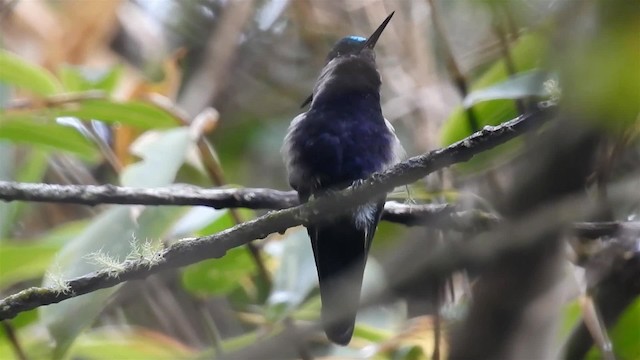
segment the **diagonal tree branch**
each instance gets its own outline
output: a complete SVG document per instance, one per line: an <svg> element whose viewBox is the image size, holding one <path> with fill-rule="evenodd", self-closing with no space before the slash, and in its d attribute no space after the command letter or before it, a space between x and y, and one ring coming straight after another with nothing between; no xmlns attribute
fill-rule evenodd
<svg viewBox="0 0 640 360"><path fill-rule="evenodd" d="M105 270L67 281L60 288L30 288L0 300L0 320L9 319L22 312L115 285L122 282L145 277L164 269L180 267L210 258L220 258L230 249L243 245L253 240L263 238L272 233L284 231L288 228L302 224L308 224L346 212L355 207L398 186L412 183L433 172L460 162L468 161L475 155L508 141L529 130L539 127L554 114L555 107L545 107L495 127L487 127L465 139L444 148L411 158L382 173L374 174L361 184L295 207L269 213L256 219L240 224L216 234L194 239L184 239L175 243L152 258L126 261L121 271Z"/></svg>

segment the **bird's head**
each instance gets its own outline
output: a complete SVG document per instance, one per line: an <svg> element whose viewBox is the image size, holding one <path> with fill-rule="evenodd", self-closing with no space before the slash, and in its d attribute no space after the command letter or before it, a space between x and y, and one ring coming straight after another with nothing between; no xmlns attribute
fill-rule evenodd
<svg viewBox="0 0 640 360"><path fill-rule="evenodd" d="M391 19L395 12L392 12L373 33L369 38L353 35L342 38L337 42L327 56L327 63L336 58L353 56L364 57L375 59L374 48L381 34Z"/></svg>
<svg viewBox="0 0 640 360"><path fill-rule="evenodd" d="M354 61L364 63L368 65L378 78L375 68L375 57L374 48L380 36L394 14L393 11L378 27L368 38L353 35L342 38L336 43L329 53L326 60L326 65L316 85L316 91L323 88L323 84L331 79L335 81L337 79L330 75L339 71L353 74L354 66ZM312 102L314 96L312 93L304 102L301 107L303 107ZM352 77L348 78L344 78L343 81L355 80ZM379 78L377 81L379 86Z"/></svg>

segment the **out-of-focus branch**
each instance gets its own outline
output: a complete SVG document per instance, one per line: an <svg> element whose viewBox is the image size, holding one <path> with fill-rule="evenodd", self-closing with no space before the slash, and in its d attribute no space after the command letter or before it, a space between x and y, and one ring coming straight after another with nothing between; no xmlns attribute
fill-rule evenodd
<svg viewBox="0 0 640 360"><path fill-rule="evenodd" d="M487 127L467 138L451 145L410 159L397 165L382 173L376 173L359 185L322 197L303 205L273 212L212 235L200 238L179 241L149 259L130 260L123 263L119 270L107 269L61 283L55 288L30 288L0 300L0 320L9 319L22 312L115 285L122 282L145 277L162 270L184 266L211 258L220 258L230 249L244 245L253 240L263 238L272 233L281 232L296 225L312 223L350 211L351 209L393 189L398 186L412 183L433 172L452 165L469 160L474 156L514 138L527 131L539 127L554 114L553 108L542 108L537 111L519 117L496 127Z"/></svg>
<svg viewBox="0 0 640 360"><path fill-rule="evenodd" d="M51 202L89 205L110 204L165 206L207 206L215 208L240 208L278 210L300 205L295 192L260 188L227 188L205 189L193 186L181 185L158 188L134 188L109 185L67 185L20 183L0 181L0 200L11 201ZM484 231L499 223L500 219L497 215L478 210L461 210L450 204L404 204L389 200L384 209L383 220L410 226L428 226L444 230L471 232ZM575 222L572 229L575 235L581 238L593 239L605 236L613 236L621 231L640 235L640 222L613 222Z"/></svg>

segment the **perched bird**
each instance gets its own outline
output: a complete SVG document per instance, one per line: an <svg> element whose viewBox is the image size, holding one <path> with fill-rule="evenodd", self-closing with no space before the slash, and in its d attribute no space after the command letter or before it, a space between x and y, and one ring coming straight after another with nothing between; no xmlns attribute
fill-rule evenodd
<svg viewBox="0 0 640 360"><path fill-rule="evenodd" d="M307 202L311 196L318 197L329 191L343 189L363 179L396 163L402 157L403 151L392 126L382 115L380 100L381 79L376 67L374 48L378 39L393 15L392 12L368 39L357 36L348 36L338 41L328 55L327 62L314 86L313 93L302 106L311 103L309 110L294 118L289 127L282 150L286 163L290 185L297 191L301 202ZM385 194L372 202L359 206L350 214L340 215L306 228L311 240L318 275L322 305L322 322L327 337L333 342L344 345L350 342L353 332L367 256L386 198Z"/></svg>

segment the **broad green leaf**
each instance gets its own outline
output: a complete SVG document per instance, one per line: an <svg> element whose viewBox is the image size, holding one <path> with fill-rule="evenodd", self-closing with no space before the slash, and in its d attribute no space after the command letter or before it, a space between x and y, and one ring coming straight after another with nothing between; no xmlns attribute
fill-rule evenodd
<svg viewBox="0 0 640 360"><path fill-rule="evenodd" d="M142 137L138 138L132 146L131 152L143 159L142 161L130 165L121 173L121 182L123 186L142 187L151 187L162 186L173 182L178 171L185 161L186 153L194 143L188 127L182 127L159 132L147 132Z"/></svg>
<svg viewBox="0 0 640 360"><path fill-rule="evenodd" d="M5 242L0 247L0 289L4 288L18 282L37 278L42 276L53 258L61 246L50 244L36 244L13 245Z"/></svg>
<svg viewBox="0 0 640 360"><path fill-rule="evenodd" d="M24 159L20 162L19 167L16 171L15 181L21 182L34 183L41 182L48 167L48 153L40 149L33 148L24 152ZM2 238L9 234L10 228L3 224L8 224L15 225L20 224L20 220L26 209L30 209L39 205L30 202L16 201L6 204L10 210L9 213L5 213L6 218L0 218L0 244ZM4 213L1 209L0 213Z"/></svg>
<svg viewBox="0 0 640 360"><path fill-rule="evenodd" d="M266 315L270 322L274 322L283 318L302 304L312 290L317 287L317 277L313 253L305 229L297 228L286 234L284 240L277 242L271 242L267 248L275 257L279 258L279 266L275 273L273 287L268 299Z"/></svg>
<svg viewBox="0 0 640 360"><path fill-rule="evenodd" d="M117 272L119 263L132 254L132 242L140 246L142 242L150 241L153 247L160 247L160 240L178 218L184 214L186 208L176 207L147 207L136 217L129 206L115 206L97 216L81 234L67 243L58 254L49 271L56 276L65 280L87 274L97 270L108 268ZM55 359L63 356L78 334L91 323L104 307L107 300L120 286L97 291L56 304L40 308L40 317L56 342ZM112 265L96 259L95 254L104 254L114 261ZM54 285L49 277L44 283L45 286Z"/></svg>
<svg viewBox="0 0 640 360"><path fill-rule="evenodd" d="M579 35L575 42L569 42L569 46L558 53L559 60L562 70L563 89L562 98L563 104L571 113L584 114L586 119L596 122L601 127L618 132L633 126L638 130L640 105L640 48L639 42L640 26L637 3L631 2L621 2L611 5L611 14L618 12L626 5L630 11L618 13L629 17L610 15L609 24L594 24L593 30Z"/></svg>
<svg viewBox="0 0 640 360"><path fill-rule="evenodd" d="M131 207L118 207L111 208L94 219L84 232L68 244L58 255L57 260L50 270L66 279L78 276L109 267L116 272L118 262L123 260L132 253L131 242L136 242L140 247L140 242L149 241L158 245L162 237L168 233L178 219L184 215L187 209L180 207L146 207L137 217ZM123 176L123 185L132 186L166 186L172 183L183 161L187 150L192 142L187 128L179 128L148 135L136 145L139 154L144 158L144 162L130 165L124 172L128 177ZM115 287L101 290L40 309L40 314L56 342L55 358L63 356L81 330L90 324L100 312L109 296L118 289ZM111 265L88 260L86 255L99 253L107 255L116 263Z"/></svg>
<svg viewBox="0 0 640 360"><path fill-rule="evenodd" d="M561 312L561 317L559 322L558 333L558 337L562 342L566 341L575 327L581 320L581 309L580 305L579 300L574 300L564 305Z"/></svg>
<svg viewBox="0 0 640 360"><path fill-rule="evenodd" d="M522 35L511 51L512 59L517 72L521 73L539 67L539 62L544 56L546 49L545 38L537 34ZM494 100L480 103L474 106L473 110L477 118L480 128L486 125L497 125L516 116L516 108L514 102L510 100ZM462 106L454 111L444 125L441 131L441 140L443 145L448 145L464 138L472 133L466 112ZM509 75L506 69L504 60L499 60L476 80L472 82L471 88L472 92L507 80Z"/></svg>
<svg viewBox="0 0 640 360"><path fill-rule="evenodd" d="M167 359L167 360L196 358L197 353L178 341L165 335L148 330L140 329L105 328L80 336L69 352L72 358L98 360L127 359L144 360Z"/></svg>
<svg viewBox="0 0 640 360"><path fill-rule="evenodd" d="M148 359L197 359L199 354L195 349L191 348L175 339L149 329L133 327L117 327L113 326L90 330L80 335L69 351L68 359L106 360L119 359L143 360ZM18 333L21 344L29 359L51 359L51 346L50 341L43 332L37 329L27 328ZM0 359L16 359L11 347L4 338L0 337Z"/></svg>
<svg viewBox="0 0 640 360"><path fill-rule="evenodd" d="M218 209L202 206L195 206L190 209L173 227L170 232L170 236L177 238L189 236L193 236L197 232L202 230L222 217L226 215L228 216L228 211L225 209Z"/></svg>
<svg viewBox="0 0 640 360"><path fill-rule="evenodd" d="M109 123L123 124L145 129L164 128L176 127L179 122L165 111L152 105L140 101L118 102L110 100L86 100L72 106L52 109L52 113L57 117L74 117L86 120L100 120Z"/></svg>
<svg viewBox="0 0 640 360"><path fill-rule="evenodd" d="M39 146L45 149L56 149L71 152L87 160L93 160L97 159L99 155L97 150L93 144L86 138L73 128L50 122L51 123L37 121L29 115L9 115L0 117L0 139L5 139L12 142L29 144Z"/></svg>
<svg viewBox="0 0 640 360"><path fill-rule="evenodd" d="M21 88L27 89L38 95L45 96L50 96L60 92L61 86L55 77L47 70L31 63L10 52L4 50L0 50L0 81Z"/></svg>
<svg viewBox="0 0 640 360"><path fill-rule="evenodd" d="M240 247L229 250L223 258L207 260L190 266L183 271L182 282L186 290L198 295L224 295L229 293L242 285L243 281L248 280L255 271L256 266L246 247Z"/></svg>
<svg viewBox="0 0 640 360"><path fill-rule="evenodd" d="M617 322L609 331L609 336L611 340L616 358L621 359L636 359L640 358L640 296L626 309ZM594 348L587 354L586 358L590 360L594 360L602 358L598 349Z"/></svg>
<svg viewBox="0 0 640 360"><path fill-rule="evenodd" d="M78 236L67 243L49 269L53 276L66 280L87 274L105 267L103 264L93 263L85 257L90 254L101 252L108 255L116 261L123 261L131 251L130 242L137 226L128 207L113 207L100 215ZM90 294L71 299L39 309L41 321L48 327L49 331L56 343L55 358L61 358L81 330L91 323L102 309L106 301L119 286L111 288L100 290ZM52 278L46 278L43 286L54 286Z"/></svg>
<svg viewBox="0 0 640 360"><path fill-rule="evenodd" d="M109 69L97 69L68 65L64 65L58 70L59 76L66 91L73 92L80 92L92 90L101 90L107 93L112 93L121 77L123 71L121 66L115 66Z"/></svg>
<svg viewBox="0 0 640 360"><path fill-rule="evenodd" d="M389 329L382 329L362 323L359 323L355 326L353 336L357 338L376 343L381 343L389 339L393 335Z"/></svg>
<svg viewBox="0 0 640 360"><path fill-rule="evenodd" d="M197 295L227 294L242 285L241 281L250 279L255 270L255 263L245 247L230 250L222 259L213 259L191 265L185 268L182 273L182 283L185 289ZM214 220L209 224L198 231L195 235L202 236L217 233L231 227L235 224L233 219L227 210L223 210L223 215Z"/></svg>
<svg viewBox="0 0 640 360"><path fill-rule="evenodd" d="M532 70L516 74L503 81L491 86L473 91L466 96L463 102L463 107L468 108L478 103L491 100L510 99L517 99L531 97L547 97L550 95L548 90L543 85L545 80L549 79L549 75L537 70Z"/></svg>

